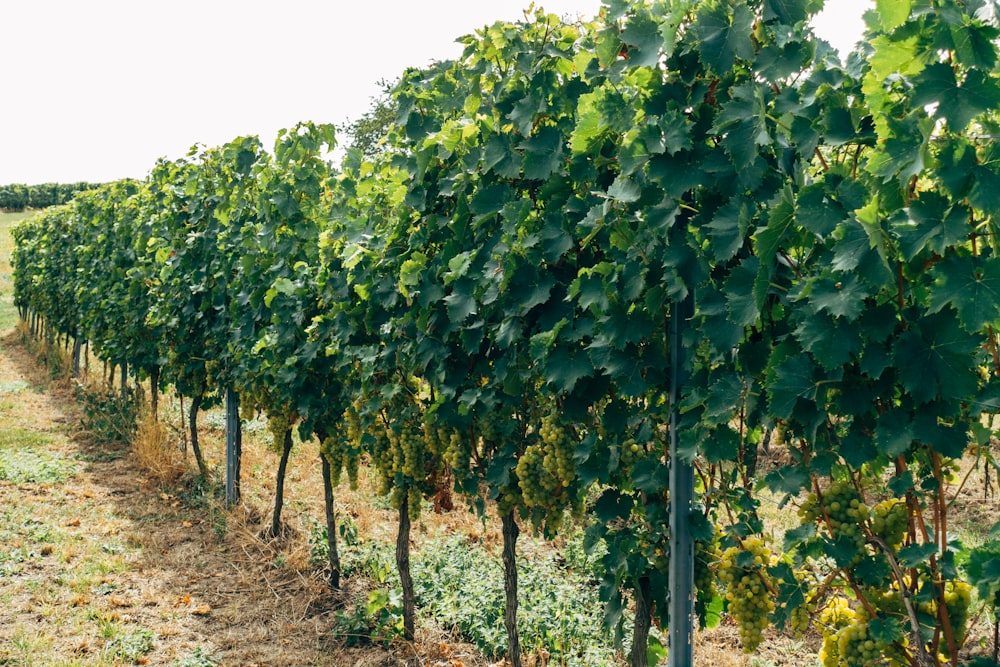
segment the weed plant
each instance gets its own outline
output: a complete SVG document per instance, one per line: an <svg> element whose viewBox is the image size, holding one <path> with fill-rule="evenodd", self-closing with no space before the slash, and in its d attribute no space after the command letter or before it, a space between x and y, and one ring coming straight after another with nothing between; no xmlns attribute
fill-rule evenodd
<svg viewBox="0 0 1000 667"><path fill-rule="evenodd" d="M628 647L614 644L613 634L605 626L596 576L596 559L585 555L578 538L561 550L547 549L523 554L519 560L519 622L524 653L535 654L562 665L599 665L620 664ZM428 542L411 558L418 607L437 624L474 644L483 654L496 660L505 654L503 567L500 557L460 536ZM386 643L401 634L397 627L402 617L392 544L354 541L342 552L344 576L367 576L377 587L346 610L338 613L336 634L347 644ZM310 537L314 565L325 564L325 529L314 523Z"/></svg>
<svg viewBox="0 0 1000 667"><path fill-rule="evenodd" d="M108 387L100 388L90 388L78 384L76 394L82 409L82 426L93 438L95 442L103 444L128 444L132 441L137 429L140 405L140 398L132 387L124 391Z"/></svg>
<svg viewBox="0 0 1000 667"><path fill-rule="evenodd" d="M172 663L171 667L216 667L221 664L220 659L213 654L205 652L198 646L192 654L182 659L180 659Z"/></svg>

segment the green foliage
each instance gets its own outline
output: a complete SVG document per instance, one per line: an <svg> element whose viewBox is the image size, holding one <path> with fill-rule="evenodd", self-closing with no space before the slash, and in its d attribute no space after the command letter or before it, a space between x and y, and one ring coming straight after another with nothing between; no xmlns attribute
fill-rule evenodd
<svg viewBox="0 0 1000 667"><path fill-rule="evenodd" d="M309 529L308 541L310 548L310 563L314 566L326 566L329 562L329 544L327 528L311 517L308 517ZM359 545L358 528L349 515L338 514L336 516L339 536L337 542L343 547L350 549Z"/></svg>
<svg viewBox="0 0 1000 667"><path fill-rule="evenodd" d="M522 647L528 653L546 651L555 661L569 665L601 665L613 663L619 649L603 629L603 610L597 601L597 591L589 572L569 568L556 553L538 554L519 563L519 584L523 593L520 598L519 617ZM506 653L506 634L503 623L504 597L501 559L489 555L480 548L458 539L427 546L413 559L418 604L443 627L455 630L489 656L500 657Z"/></svg>
<svg viewBox="0 0 1000 667"><path fill-rule="evenodd" d="M134 389L123 390L112 388L90 389L78 384L76 393L76 397L82 408L82 426L91 436L95 442L109 445L130 443L136 431L140 406L138 396Z"/></svg>
<svg viewBox="0 0 1000 667"><path fill-rule="evenodd" d="M0 210L7 211L19 211L27 209L42 209L52 206L66 204L78 193L97 188L98 184L79 182L66 184L50 183L32 185L16 184L0 185Z"/></svg>
<svg viewBox="0 0 1000 667"><path fill-rule="evenodd" d="M359 117L337 127L338 131L346 135L349 139L348 148L357 150L367 159L374 159L385 149L384 140L395 120L398 111L392 93L395 83L383 80L379 82L380 93L370 100L369 108Z"/></svg>
<svg viewBox="0 0 1000 667"><path fill-rule="evenodd" d="M806 597L800 575L829 570L830 589L851 589L866 612L836 630L838 660L858 664L884 648L910 664L939 663L962 648L966 590L990 580L986 569L961 572L947 534L949 468L992 423L1000 374L997 221L1000 179L996 19L981 2L878 2L862 49L845 64L811 34L807 20L822 4L809 0L677 0L662 3L612 2L595 21L569 24L541 12L464 37L461 57L404 73L387 104L396 110L375 152L350 149L337 171L322 159L334 143L332 127L303 124L280 134L271 155L252 137L158 164L145 183L115 183L17 226L14 283L22 317L42 316L47 333L94 339L106 357L164 377L186 395L210 395L212 386L233 386L270 419L319 435L338 476L368 456L391 503L418 513L423 498L456 492L553 536L568 513L589 515L588 545L603 549L606 619L617 626L630 591L649 581L656 610L666 609L667 451L672 410L683 454L699 471L700 489L692 529L708 545L723 517L721 549L740 552L763 527L757 511L757 450L779 436L787 461L763 480L787 502L809 493L802 524L787 533L778 562L757 573L772 586L773 623L830 602ZM685 361L673 368L668 331L683 318ZM670 405L673 381L683 385L678 404Z"/></svg>
<svg viewBox="0 0 1000 667"><path fill-rule="evenodd" d="M551 552L533 554L519 563L519 577L524 587L519 617L523 647L526 652L545 651L561 663L575 665L611 665L621 649L603 629L603 612L593 578L600 565L585 556L578 540L567 543L567 557ZM504 599L501 559L478 546L459 539L448 539L426 545L412 557L418 607L440 626L454 631L489 656L500 657L506 653L506 635L503 623ZM357 601L352 609L338 613L338 634L347 642L383 641L397 636L396 624L399 620L398 581L392 577L392 552L389 546L365 541L343 553L344 575L369 577L380 587L364 600Z"/></svg>
<svg viewBox="0 0 1000 667"><path fill-rule="evenodd" d="M140 664L145 656L153 650L154 634L145 628L127 632L117 633L106 642L102 650L103 655L109 658L123 660L135 664Z"/></svg>
<svg viewBox="0 0 1000 667"><path fill-rule="evenodd" d="M56 484L64 482L75 472L74 466L63 458L35 449L1 449L0 454L0 479L16 484L38 483L45 484Z"/></svg>
<svg viewBox="0 0 1000 667"><path fill-rule="evenodd" d="M186 657L178 660L172 663L172 667L215 667L221 664L221 659L213 654L204 652L201 647L197 647L193 653Z"/></svg>
<svg viewBox="0 0 1000 667"><path fill-rule="evenodd" d="M64 482L75 473L75 466L61 456L47 451L45 447L52 441L49 437L35 432L9 426L0 433L0 479L15 484L35 483L56 484Z"/></svg>
<svg viewBox="0 0 1000 667"><path fill-rule="evenodd" d="M353 609L349 611L336 611L332 634L347 646L362 646L373 643L378 643L388 646L392 641L403 637L403 619L401 595L398 591L388 591L384 589L377 589L370 592L366 600L356 602Z"/></svg>

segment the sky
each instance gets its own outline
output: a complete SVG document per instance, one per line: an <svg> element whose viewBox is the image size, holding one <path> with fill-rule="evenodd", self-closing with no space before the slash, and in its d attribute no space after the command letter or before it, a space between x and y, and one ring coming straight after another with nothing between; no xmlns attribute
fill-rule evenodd
<svg viewBox="0 0 1000 667"><path fill-rule="evenodd" d="M495 21L520 19L530 0L141 0L3 0L0 4L0 91L0 183L96 182L145 177L160 157L179 159L195 144L215 146L252 133L270 145L278 129L303 121L343 123L362 114L379 91L378 81L395 79L405 68L460 56L461 46L454 39ZM862 33L861 15L873 0L827 0L827 9L813 21L818 33L838 48L846 51ZM601 0L541 0L535 3L558 15L594 17Z"/></svg>

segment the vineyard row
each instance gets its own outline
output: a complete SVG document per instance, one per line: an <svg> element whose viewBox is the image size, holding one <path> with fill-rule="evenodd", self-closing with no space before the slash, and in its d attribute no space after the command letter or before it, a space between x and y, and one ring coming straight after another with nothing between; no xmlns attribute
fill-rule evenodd
<svg viewBox="0 0 1000 667"><path fill-rule="evenodd" d="M843 64L831 47L812 36L807 20L823 3L813 0L614 0L592 21L569 23L540 12L466 36L461 58L405 72L392 94L397 116L372 153L351 150L336 168L328 163L334 128L305 122L280 134L271 153L251 136L156 165L144 182L120 181L89 191L16 227L15 302L33 329L87 343L105 360L191 398L192 416L216 400L266 414L287 462L292 428L321 442L330 538L334 540L333 488L367 459L399 513L397 556L408 636L413 636L413 587L409 572L409 525L424 498L456 492L482 513L496 511L503 525L509 660L518 666L516 542L524 526L555 536L569 517L605 548L602 593L611 627L634 605L632 665L645 665L649 626L668 624L670 465L693 464L697 489L686 526L695 540L695 607L706 624L723 611L737 620L744 650L755 651L769 626L823 632L823 665L958 665L968 654L969 620L978 605L995 617L1000 601L1000 540L963 546L948 520L962 485L953 472L963 459L991 467L992 416L1000 409L1000 262L995 212L1000 210L998 27L982 1L924 0L876 3L864 46ZM798 509L800 523L778 539L769 535L758 511L764 493ZM766 449L782 462L765 470L757 462ZM237 427L229 465L239 470Z"/></svg>

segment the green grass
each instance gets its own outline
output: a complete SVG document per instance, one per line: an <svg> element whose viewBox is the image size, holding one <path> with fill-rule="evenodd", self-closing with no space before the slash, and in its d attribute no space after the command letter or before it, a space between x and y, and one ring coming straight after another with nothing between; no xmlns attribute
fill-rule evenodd
<svg viewBox="0 0 1000 667"><path fill-rule="evenodd" d="M139 663L144 656L153 650L154 634L146 629L134 629L125 631L110 623L107 628L102 628L102 634L108 640L104 647L103 652L106 659L123 660L132 663Z"/></svg>
<svg viewBox="0 0 1000 667"><path fill-rule="evenodd" d="M0 480L4 480L17 484L32 483L57 484L65 482L75 471L73 463L44 449L46 445L51 444L51 439L48 435L17 428L8 428L0 431Z"/></svg>
<svg viewBox="0 0 1000 667"><path fill-rule="evenodd" d="M173 663L172 667L215 667L220 664L220 659L212 654L203 652L202 648L198 646L192 654L183 659L178 660Z"/></svg>

